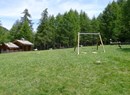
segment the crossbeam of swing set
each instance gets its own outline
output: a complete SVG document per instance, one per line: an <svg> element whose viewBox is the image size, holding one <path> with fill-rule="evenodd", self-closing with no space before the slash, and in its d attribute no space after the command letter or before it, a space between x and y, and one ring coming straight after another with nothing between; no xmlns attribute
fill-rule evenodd
<svg viewBox="0 0 130 95"><path fill-rule="evenodd" d="M89 35L100 35L100 33L79 33L80 35L84 34Z"/></svg>
<svg viewBox="0 0 130 95"><path fill-rule="evenodd" d="M105 51L105 49L103 43L102 38L100 33L82 33L78 32L78 56L79 54L79 49L80 39L80 35L98 35L102 46L103 48L104 53Z"/></svg>

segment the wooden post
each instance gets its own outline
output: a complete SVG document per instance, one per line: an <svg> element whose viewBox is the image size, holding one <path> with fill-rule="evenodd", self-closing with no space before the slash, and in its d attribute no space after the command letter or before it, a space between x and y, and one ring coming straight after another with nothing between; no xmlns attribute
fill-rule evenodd
<svg viewBox="0 0 130 95"><path fill-rule="evenodd" d="M99 32L99 37L104 51L105 53L105 50L102 39L100 34Z"/></svg>
<svg viewBox="0 0 130 95"><path fill-rule="evenodd" d="M78 56L79 54L79 50L80 38L80 33L78 31Z"/></svg>

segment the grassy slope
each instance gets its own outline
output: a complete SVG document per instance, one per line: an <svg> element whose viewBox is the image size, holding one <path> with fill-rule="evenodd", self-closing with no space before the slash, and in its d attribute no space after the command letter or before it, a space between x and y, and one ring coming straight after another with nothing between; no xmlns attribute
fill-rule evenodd
<svg viewBox="0 0 130 95"><path fill-rule="evenodd" d="M27 52L4 54L0 54L0 95L130 95L130 46L126 46L121 50L116 46L106 46L106 53L102 53L101 48L97 54L90 53L92 48L89 47L83 50L87 50L87 53L78 55L72 51L74 50L72 49L55 50L45 51L39 51ZM100 65L95 62L99 60L101 61Z"/></svg>

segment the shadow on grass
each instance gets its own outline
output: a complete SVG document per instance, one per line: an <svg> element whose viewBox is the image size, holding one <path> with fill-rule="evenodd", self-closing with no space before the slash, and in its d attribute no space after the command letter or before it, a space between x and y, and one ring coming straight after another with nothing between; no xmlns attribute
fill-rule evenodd
<svg viewBox="0 0 130 95"><path fill-rule="evenodd" d="M130 48L120 48L122 49L117 49L124 52L130 52Z"/></svg>

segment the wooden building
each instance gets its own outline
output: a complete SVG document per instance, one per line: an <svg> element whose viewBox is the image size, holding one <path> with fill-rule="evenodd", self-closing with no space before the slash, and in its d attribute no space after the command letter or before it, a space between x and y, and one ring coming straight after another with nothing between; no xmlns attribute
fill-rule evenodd
<svg viewBox="0 0 130 95"><path fill-rule="evenodd" d="M33 44L30 42L26 40L22 39L23 40L17 40L12 43L16 44L18 47L19 45L20 51L31 51L33 48Z"/></svg>
<svg viewBox="0 0 130 95"><path fill-rule="evenodd" d="M7 43L4 43L0 45L0 53L12 52L19 51L19 46L16 45L11 42Z"/></svg>

